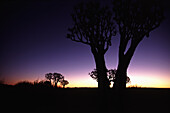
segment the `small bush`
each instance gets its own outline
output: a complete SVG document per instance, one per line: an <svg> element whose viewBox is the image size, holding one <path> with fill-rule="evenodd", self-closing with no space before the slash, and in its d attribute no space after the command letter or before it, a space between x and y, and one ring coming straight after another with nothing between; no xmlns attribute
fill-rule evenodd
<svg viewBox="0 0 170 113"><path fill-rule="evenodd" d="M16 87L25 88L32 88L33 87L33 83L32 83L28 81L22 81L15 84Z"/></svg>

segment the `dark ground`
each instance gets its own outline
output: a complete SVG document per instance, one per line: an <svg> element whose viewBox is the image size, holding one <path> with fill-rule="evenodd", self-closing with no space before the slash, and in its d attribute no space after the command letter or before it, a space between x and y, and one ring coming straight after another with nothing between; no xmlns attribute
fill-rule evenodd
<svg viewBox="0 0 170 113"><path fill-rule="evenodd" d="M1 102L0 109L0 113L2 113L11 112L11 113L15 112L19 113L20 112L24 113L25 112L36 113L43 112L50 113L48 112L55 113L103 113L140 113L170 113L170 89L152 89L144 88L146 89L141 88L137 89L127 89L123 91L116 91L112 89L110 89L104 93L102 93L97 89L86 88L82 89L78 88L57 89L33 88L22 88L8 87L2 88L1 86L0 91L0 98Z"/></svg>

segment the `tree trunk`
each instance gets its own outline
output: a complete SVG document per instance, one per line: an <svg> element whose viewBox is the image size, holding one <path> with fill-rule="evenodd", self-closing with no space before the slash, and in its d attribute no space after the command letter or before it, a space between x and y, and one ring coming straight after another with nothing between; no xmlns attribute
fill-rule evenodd
<svg viewBox="0 0 170 113"><path fill-rule="evenodd" d="M55 81L55 88L57 88L57 83Z"/></svg>
<svg viewBox="0 0 170 113"><path fill-rule="evenodd" d="M101 89L108 89L110 84L108 79L107 76L107 69L105 64L105 60L104 56L105 52L103 48L101 47L95 48L95 47L91 45L91 50L93 54L95 60L97 73L98 83L98 88Z"/></svg>
<svg viewBox="0 0 170 113"><path fill-rule="evenodd" d="M98 88L101 89L108 89L109 87L109 81L107 77L107 69L105 63L104 54L98 54L94 55L94 56L96 64L97 73L98 77Z"/></svg>
<svg viewBox="0 0 170 113"><path fill-rule="evenodd" d="M57 83L58 85L59 80L57 78L56 87L57 88L58 88Z"/></svg>
<svg viewBox="0 0 170 113"><path fill-rule="evenodd" d="M117 71L115 76L116 78L114 85L114 88L117 89L125 89L126 87L127 71L129 65L133 55L138 44L139 43L132 43L130 47L126 53L125 55L123 50L122 52L121 50L123 49L119 48L119 59Z"/></svg>
<svg viewBox="0 0 170 113"><path fill-rule="evenodd" d="M124 61L119 61L119 62L116 74L115 77L116 75L116 79L114 84L114 88L117 89L125 89L126 87L126 82L127 72L128 64L126 63L126 59L122 60Z"/></svg>
<svg viewBox="0 0 170 113"><path fill-rule="evenodd" d="M51 85L51 78L50 80L50 87Z"/></svg>

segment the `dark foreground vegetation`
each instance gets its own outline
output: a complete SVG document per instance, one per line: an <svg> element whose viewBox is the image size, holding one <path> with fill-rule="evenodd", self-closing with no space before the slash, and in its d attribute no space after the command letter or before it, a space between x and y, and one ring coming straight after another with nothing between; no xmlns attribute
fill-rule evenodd
<svg viewBox="0 0 170 113"><path fill-rule="evenodd" d="M118 91L111 89L101 92L99 89L91 88L38 88L35 87L29 88L30 87L24 88L13 86L5 85L1 85L0 92L1 107L0 111L1 113L12 112L10 113L17 112L23 112L21 113L30 112L30 113L37 112L43 112L50 113L48 112L59 113L102 113L100 112L107 113L162 113L168 113L169 111L170 93L170 89L163 89L139 88L130 89L130 88L120 91Z"/></svg>

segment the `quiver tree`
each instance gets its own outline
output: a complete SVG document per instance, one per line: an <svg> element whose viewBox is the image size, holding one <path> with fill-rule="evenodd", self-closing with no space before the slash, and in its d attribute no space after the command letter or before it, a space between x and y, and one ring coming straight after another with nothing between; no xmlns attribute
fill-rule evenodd
<svg viewBox="0 0 170 113"><path fill-rule="evenodd" d="M63 79L63 80L60 81L60 82L63 86L64 89L66 84L67 85L70 83L68 81Z"/></svg>
<svg viewBox="0 0 170 113"><path fill-rule="evenodd" d="M119 53L119 57L118 66L117 70L115 83L114 87L119 89L126 88L126 83L127 69L135 50L138 45L146 35L148 38L151 31L160 26L160 24L164 18L162 9L161 4L158 0L114 0L113 3L113 11L115 14L114 20L117 22L118 27L120 36ZM130 44L129 48L128 48L127 44Z"/></svg>
<svg viewBox="0 0 170 113"><path fill-rule="evenodd" d="M98 70L98 88L102 88L101 89L105 88L109 88L109 80L107 79L107 75L106 73L107 69L105 64L105 60L104 56L107 51L111 45L111 38L116 35L115 25L114 24L112 16L112 12L110 11L108 7L101 7L99 3L95 3L92 2L85 4L82 3L78 5L74 8L74 13L72 14L72 18L74 23L73 27L69 28L69 33L67 34L67 38L71 39L72 41L79 42L89 45L91 49L91 51L94 57L96 65L96 69Z"/></svg>
<svg viewBox="0 0 170 113"><path fill-rule="evenodd" d="M47 73L46 75L45 73L45 78L49 80L50 81L50 85L51 85L51 81L53 77L53 74L51 73Z"/></svg>
<svg viewBox="0 0 170 113"><path fill-rule="evenodd" d="M55 87L57 87L58 82L64 78L64 76L63 76L59 73L53 73L53 80L55 84Z"/></svg>

